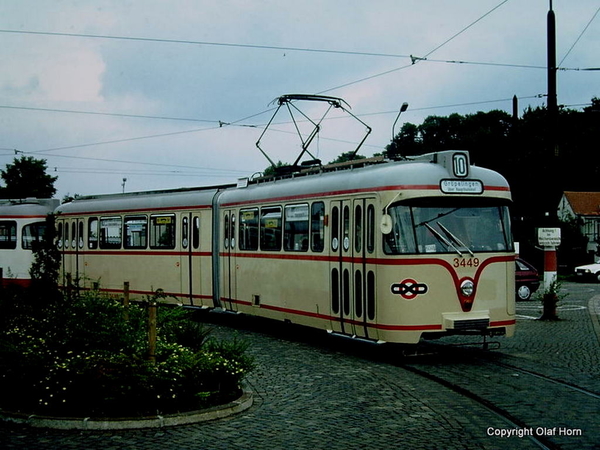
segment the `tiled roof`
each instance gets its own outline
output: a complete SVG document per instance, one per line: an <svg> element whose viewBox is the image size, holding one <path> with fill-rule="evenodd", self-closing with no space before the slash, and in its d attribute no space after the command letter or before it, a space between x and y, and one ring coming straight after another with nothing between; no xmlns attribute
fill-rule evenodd
<svg viewBox="0 0 600 450"><path fill-rule="evenodd" d="M564 194L576 215L600 215L600 192L573 192L565 191Z"/></svg>

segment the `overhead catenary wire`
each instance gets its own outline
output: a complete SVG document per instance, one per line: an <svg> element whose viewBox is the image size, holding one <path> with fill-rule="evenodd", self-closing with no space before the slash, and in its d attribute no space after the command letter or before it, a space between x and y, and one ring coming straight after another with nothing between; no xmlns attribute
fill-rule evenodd
<svg viewBox="0 0 600 450"><path fill-rule="evenodd" d="M599 7L588 22L580 34L572 45L567 52L558 65L558 68L562 70L566 70L567 69L562 69L561 67L563 63L577 44L581 38L585 33L598 14L600 13L600 7ZM586 69L578 69L581 70L600 70L600 68L588 68Z"/></svg>
<svg viewBox="0 0 600 450"><path fill-rule="evenodd" d="M0 33L10 33L102 39L114 39L163 43L198 45L211 45L225 47L235 47L274 50L345 54L349 55L402 58L410 58L412 63L402 67L360 79L328 90L333 90L400 70L421 62L460 64L483 65L538 69L545 69L545 67L532 65L454 60L429 59L428 57L492 13L510 0L504 0L462 29L421 57L415 57L411 55L374 52L362 52L338 50L247 44L169 39L118 36L52 32L17 30L0 30ZM161 116L151 116L104 112L89 112L14 106L6 105L0 108L15 109L27 109L45 111L67 112L98 115L107 115L119 117L132 117L152 119L192 121L210 123L223 127L232 125L258 127L258 125L241 124L246 120L264 114L268 110L231 122L216 120ZM127 138L116 140L60 147L36 151L35 153L51 152L68 149L80 148L98 145L105 145L138 140L172 136L180 134L193 133L214 129L218 127L206 128ZM560 70L599 70L596 68L585 68L573 69L560 67ZM437 107L417 108L412 107L411 111L433 109ZM566 58L581 36L580 36L564 58ZM587 25L586 29L598 13L597 12ZM385 114L385 112L371 114ZM475 102L474 104L486 102Z"/></svg>
<svg viewBox="0 0 600 450"><path fill-rule="evenodd" d="M411 63L406 65L369 76L318 92L320 94L326 93L343 88L369 80L402 70L406 69L414 65L418 62L426 60L428 56L432 54L453 40L496 10L509 1L510 0L503 0L502 2L468 25L436 47L427 53L422 57L415 57L410 54Z"/></svg>
<svg viewBox="0 0 600 450"><path fill-rule="evenodd" d="M90 143L52 148L40 150L32 151L15 150L14 148L6 148L0 149L11 152L0 156L12 155L16 151L21 154L34 155L43 155L54 151L75 149L101 145L108 145L147 139L151 139L170 136L177 134L193 133L218 129L219 127L206 128L187 130L176 132L148 135ZM130 164L179 168L194 169L196 168L188 166L125 160L92 157L88 157L73 155L63 155L52 153L51 157L79 160L87 160L91 161ZM512 101L512 98L503 98L482 101L430 106L411 108L411 112L479 105ZM360 114L356 116L363 117L397 113L397 111L383 111ZM197 168L201 170L219 171L233 173L239 173L239 171L234 171L225 169L205 168ZM58 112L62 113L67 112L75 114L82 113L78 111L69 111L61 110L53 111L49 109L44 109L43 112ZM519 99L528 99L539 98L543 94L536 94L534 95L520 96ZM348 143L349 141L324 137L320 139L337 142ZM383 148L383 145L364 144L369 147L376 148ZM249 116L245 119L253 118L266 112L266 111ZM284 130L273 129L274 131L282 133L291 133ZM251 125L261 129L264 125ZM327 120L335 120L340 118L333 117ZM235 125L235 122L230 122L229 126ZM245 120L240 118L237 122ZM279 123L275 125L286 124L284 123ZM245 126L239 124L235 126ZM152 117L154 120L158 117Z"/></svg>

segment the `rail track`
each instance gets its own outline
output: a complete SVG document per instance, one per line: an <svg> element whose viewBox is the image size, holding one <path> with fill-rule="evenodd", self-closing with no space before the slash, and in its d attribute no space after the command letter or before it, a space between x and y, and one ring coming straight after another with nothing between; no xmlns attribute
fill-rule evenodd
<svg viewBox="0 0 600 450"><path fill-rule="evenodd" d="M449 346L435 344L427 347L423 353L390 362L407 371L425 378L477 403L502 418L507 425L504 430L492 429L486 430L487 435L510 439L526 439L533 445L543 449L573 449L598 448L598 431L600 424L597 413L600 409L600 393L557 378L504 361L511 358L500 353L471 348Z"/></svg>

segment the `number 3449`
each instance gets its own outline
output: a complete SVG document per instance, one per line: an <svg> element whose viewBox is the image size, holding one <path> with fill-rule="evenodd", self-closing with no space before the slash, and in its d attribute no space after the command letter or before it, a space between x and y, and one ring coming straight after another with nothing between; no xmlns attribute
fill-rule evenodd
<svg viewBox="0 0 600 450"><path fill-rule="evenodd" d="M454 258L453 261L453 266L457 268L460 267L478 267L480 263L479 259L477 258Z"/></svg>

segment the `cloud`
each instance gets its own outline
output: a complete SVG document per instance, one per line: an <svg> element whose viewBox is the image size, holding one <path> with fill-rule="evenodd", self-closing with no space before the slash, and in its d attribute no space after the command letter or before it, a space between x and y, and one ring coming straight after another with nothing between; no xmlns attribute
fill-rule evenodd
<svg viewBox="0 0 600 450"><path fill-rule="evenodd" d="M100 103L104 100L101 94L102 86L102 78L106 68L101 56L93 47L77 41L65 41L59 46L39 39L34 40L30 37L16 39L12 37L11 41L21 41L19 46L4 47L2 59L10 63L4 65L0 77L0 84L4 95L14 101L21 101L39 105L49 102L67 103L72 102L87 102ZM32 45L26 45L26 41L30 41Z"/></svg>

